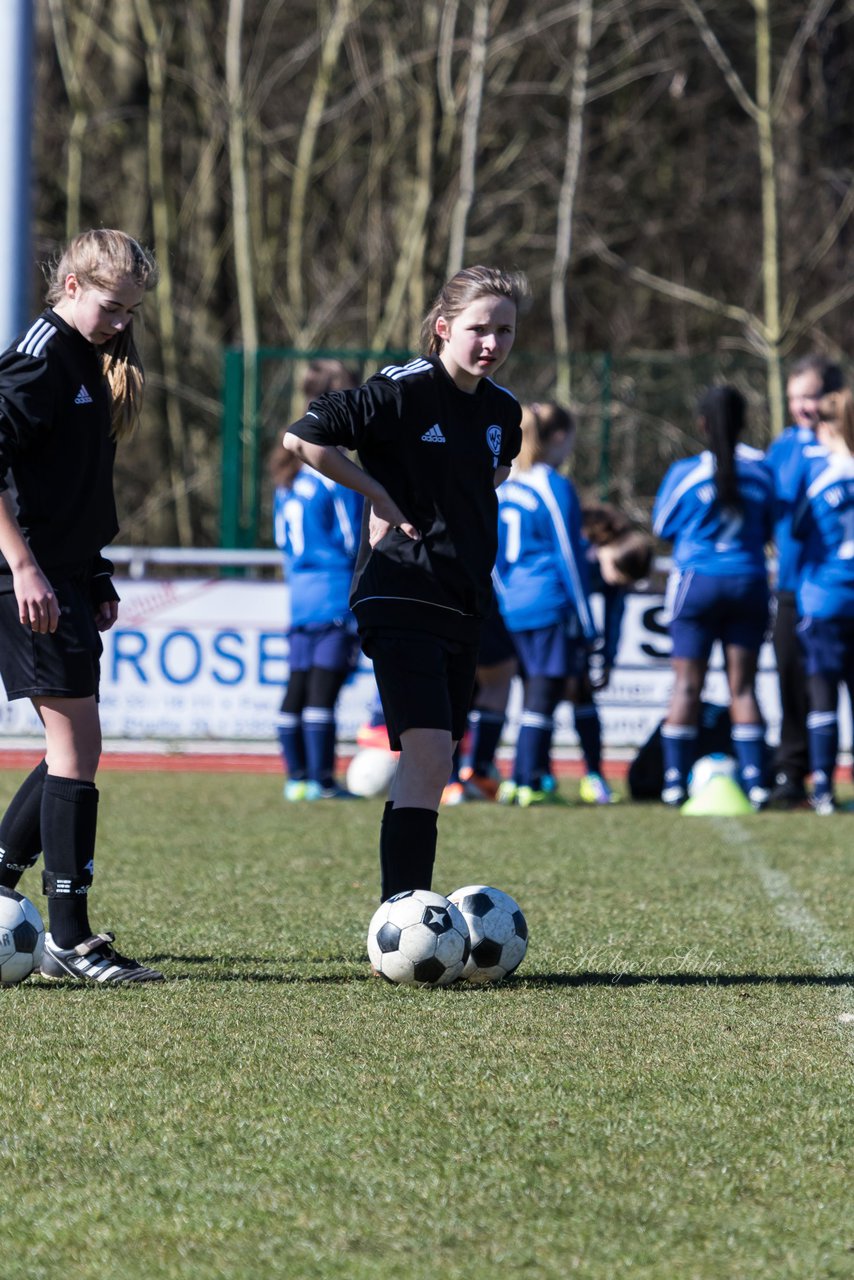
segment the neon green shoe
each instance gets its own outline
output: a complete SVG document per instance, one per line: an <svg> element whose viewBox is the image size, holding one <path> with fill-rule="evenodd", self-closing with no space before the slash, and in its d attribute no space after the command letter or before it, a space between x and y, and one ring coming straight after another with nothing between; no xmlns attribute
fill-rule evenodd
<svg viewBox="0 0 854 1280"><path fill-rule="evenodd" d="M496 795L496 799L499 804L506 805L513 805L516 799L517 789L516 783L509 779L504 779L499 786Z"/></svg>
<svg viewBox="0 0 854 1280"><path fill-rule="evenodd" d="M515 803L520 807L525 808L540 804L548 803L550 798L544 791L533 788L529 786L519 786L516 792Z"/></svg>
<svg viewBox="0 0 854 1280"><path fill-rule="evenodd" d="M613 794L605 779L599 773L591 772L582 777L579 786L579 797L582 803L592 805L607 805L615 802Z"/></svg>

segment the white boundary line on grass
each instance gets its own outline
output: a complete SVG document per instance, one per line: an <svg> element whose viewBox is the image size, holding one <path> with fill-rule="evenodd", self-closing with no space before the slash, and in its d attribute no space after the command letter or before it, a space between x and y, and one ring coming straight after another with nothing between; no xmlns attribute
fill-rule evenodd
<svg viewBox="0 0 854 1280"><path fill-rule="evenodd" d="M785 873L774 868L769 862L764 850L739 821L718 819L718 824L723 828L728 843L738 847L742 860L749 871L755 874L781 922L799 936L806 945L810 959L819 965L825 976L852 972L852 961L845 951L839 948L818 919L809 909ZM854 1028L854 989L849 983L834 990L846 1008L837 1017L838 1023ZM848 1044L854 1055L854 1038Z"/></svg>

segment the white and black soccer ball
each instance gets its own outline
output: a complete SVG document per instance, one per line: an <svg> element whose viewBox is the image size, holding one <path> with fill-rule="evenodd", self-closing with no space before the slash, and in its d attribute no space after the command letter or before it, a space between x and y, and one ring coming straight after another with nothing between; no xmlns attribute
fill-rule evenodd
<svg viewBox="0 0 854 1280"><path fill-rule="evenodd" d="M359 797L370 798L387 795L396 771L398 758L396 753L380 748L367 747L358 750L351 759L346 774L346 786L348 791Z"/></svg>
<svg viewBox="0 0 854 1280"><path fill-rule="evenodd" d="M44 926L39 912L29 899L12 889L0 887L0 986L16 985L28 977L41 962L44 944Z"/></svg>
<svg viewBox="0 0 854 1280"><path fill-rule="evenodd" d="M723 777L737 781L738 777L737 764L734 758L724 753L712 753L699 758L693 765L689 773L687 783L688 793L692 798L700 795L712 780L719 777Z"/></svg>
<svg viewBox="0 0 854 1280"><path fill-rule="evenodd" d="M463 978L476 984L499 981L516 970L526 954L528 942L528 929L525 917L517 902L508 894L494 887L482 885L471 885L455 890L448 899L459 908L468 927L470 940L470 954L463 971Z"/></svg>
<svg viewBox="0 0 854 1280"><path fill-rule="evenodd" d="M446 986L461 976L469 955L469 935L465 920L459 910L442 895L424 888L399 893L381 904L370 921L367 943L370 961L376 971L390 982L428 986Z"/></svg>

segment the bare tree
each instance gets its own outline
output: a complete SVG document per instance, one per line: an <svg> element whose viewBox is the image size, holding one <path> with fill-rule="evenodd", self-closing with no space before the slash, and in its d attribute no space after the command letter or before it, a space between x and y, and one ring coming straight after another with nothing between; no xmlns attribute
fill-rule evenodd
<svg viewBox="0 0 854 1280"><path fill-rule="evenodd" d="M98 0L85 12L79 9L69 13L64 0L49 0L49 8L57 55L71 111L67 150L65 240L77 233L82 227L82 197L84 162L84 141L89 122L90 108L90 94L99 90L83 75L101 16L102 3ZM75 38L69 29L69 16L78 28Z"/></svg>
<svg viewBox="0 0 854 1280"><path fill-rule="evenodd" d="M308 194L312 176L312 169L322 117L332 84L335 69L347 29L354 16L354 0L335 0L331 16L323 32L318 67L299 137L295 162L288 223L288 236L286 252L288 285L292 310L298 327L304 323L306 307L303 273Z"/></svg>
<svg viewBox="0 0 854 1280"><path fill-rule="evenodd" d="M783 59L776 86L773 79L770 16L770 0L753 0L756 91L752 96L712 28L707 16L696 0L680 0L708 52L740 106L756 127L758 168L760 173L763 304L762 314L750 308L729 305L711 295L622 262L594 238L599 256L626 271L632 278L673 298L692 303L711 313L737 320L750 340L766 359L767 389L773 431L783 430L784 414L781 362L786 350L804 330L804 325L793 325L798 302L791 297L784 311L781 302L777 169L775 127L797 63L807 41L829 9L832 0L811 0ZM854 294L854 283L836 292L831 305L835 306Z"/></svg>
<svg viewBox="0 0 854 1280"><path fill-rule="evenodd" d="M460 143L459 186L451 220L446 276L453 276L463 265L468 217L475 194L475 176L480 120L483 103L484 72L486 63L490 12L489 0L475 0L465 110Z"/></svg>
<svg viewBox="0 0 854 1280"><path fill-rule="evenodd" d="M137 15L145 46L145 57L150 95L147 118L148 166L155 248L160 266L160 282L156 295L165 383L165 408L169 447L168 469L179 546L191 546L193 541L193 526L187 489L185 481L188 455L181 404L177 391L180 380L173 280L171 267L173 244L165 142L165 103L167 76L166 51L171 25L156 17L150 0L136 0Z"/></svg>
<svg viewBox="0 0 854 1280"><path fill-rule="evenodd" d="M573 220L581 163L588 76L593 33L594 0L579 0L577 39L569 98L569 106L563 174L558 201L555 245L550 288L550 299L555 348L556 380L556 396L564 403L569 403L571 395L571 375L569 329L567 313L566 282L572 249Z"/></svg>
<svg viewBox="0 0 854 1280"><path fill-rule="evenodd" d="M40 255L81 225L126 225L155 247L164 281L146 307L154 331L145 351L150 384L142 433L117 459L121 507L133 540L210 541L217 533L223 346L244 350L245 503L259 502L255 418L270 437L293 406L298 366L255 357L271 346L344 351L368 347L414 349L421 317L439 281L467 260L496 261L528 271L535 304L521 327L510 383L520 396L571 398L583 434L576 475L641 511L664 463L690 441L692 392L704 381L726 375L747 391L759 443L781 414L779 363L805 342L842 355L852 348L852 272L854 56L850 0L717 0L384 0L54 0L40 0L37 27L34 150L37 178L34 238Z"/></svg>

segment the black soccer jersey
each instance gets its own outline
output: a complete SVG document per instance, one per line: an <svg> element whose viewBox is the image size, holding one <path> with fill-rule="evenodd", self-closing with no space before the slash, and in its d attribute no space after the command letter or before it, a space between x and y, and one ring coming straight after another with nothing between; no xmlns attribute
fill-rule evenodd
<svg viewBox="0 0 854 1280"><path fill-rule="evenodd" d="M491 575L497 549L497 502L493 480L496 467L510 465L521 445L521 408L513 395L485 377L471 395L458 389L437 356L385 368L357 390L328 393L312 403L305 417L288 429L295 435L315 444L342 446L357 453L363 468L383 485L408 520L422 533L420 542L392 528L371 552L360 555L350 602L362 631L376 626L415 629L476 644L482 619L489 611L492 596Z"/></svg>
<svg viewBox="0 0 854 1280"><path fill-rule="evenodd" d="M0 357L0 490L12 490L16 497L18 521L40 567L47 573L88 567L97 560L101 549L115 537L118 527L112 481L115 443L111 436L110 398L96 348L49 308ZM0 575L10 571L0 555Z"/></svg>

